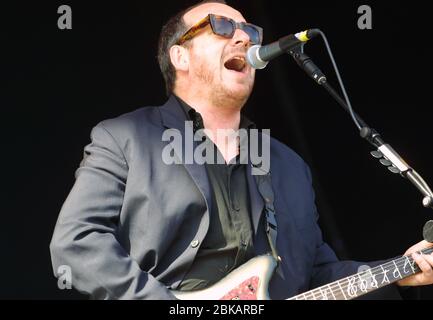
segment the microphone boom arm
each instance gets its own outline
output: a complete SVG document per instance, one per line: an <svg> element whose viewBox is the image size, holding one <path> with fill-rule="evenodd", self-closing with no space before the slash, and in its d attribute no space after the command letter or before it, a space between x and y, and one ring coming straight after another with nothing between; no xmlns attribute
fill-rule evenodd
<svg viewBox="0 0 433 320"><path fill-rule="evenodd" d="M349 107L345 101L333 88L328 82L326 77L323 73L303 51L303 45L288 52L293 57L296 62L316 83L325 88L332 97L353 117L355 122L359 124L361 128L360 132L360 136L374 146L377 150L371 153L373 157L379 160L381 164L387 167L389 171L398 174L407 179L422 193L424 197L422 202L424 207L433 209L433 193L428 185L420 175L404 161L402 157L388 144L383 140L378 132L367 125L365 121Z"/></svg>

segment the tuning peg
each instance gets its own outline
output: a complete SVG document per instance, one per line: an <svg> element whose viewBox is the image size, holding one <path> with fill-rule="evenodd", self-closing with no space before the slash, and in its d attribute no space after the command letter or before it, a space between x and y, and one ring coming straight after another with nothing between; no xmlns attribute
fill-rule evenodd
<svg viewBox="0 0 433 320"><path fill-rule="evenodd" d="M423 206L426 208L432 207L433 202L433 198L429 196L426 196L423 200Z"/></svg>
<svg viewBox="0 0 433 320"><path fill-rule="evenodd" d="M392 162L387 159L381 159L380 162L381 164L388 167L392 165Z"/></svg>
<svg viewBox="0 0 433 320"><path fill-rule="evenodd" d="M389 166L388 169L390 171L395 174L399 174L400 172L401 171L397 168L393 166Z"/></svg>
<svg viewBox="0 0 433 320"><path fill-rule="evenodd" d="M371 154L374 158L379 159L383 158L383 154L379 151L372 151Z"/></svg>

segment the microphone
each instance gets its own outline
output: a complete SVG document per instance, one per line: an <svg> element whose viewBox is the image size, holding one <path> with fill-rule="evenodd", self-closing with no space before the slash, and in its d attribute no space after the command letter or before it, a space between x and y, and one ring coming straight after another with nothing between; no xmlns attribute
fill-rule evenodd
<svg viewBox="0 0 433 320"><path fill-rule="evenodd" d="M286 36L270 44L263 46L257 45L253 46L248 50L247 55L247 62L255 69L264 69L267 65L269 61L275 58L280 55L285 53L298 46L305 43L320 33L320 29L309 29L299 33Z"/></svg>

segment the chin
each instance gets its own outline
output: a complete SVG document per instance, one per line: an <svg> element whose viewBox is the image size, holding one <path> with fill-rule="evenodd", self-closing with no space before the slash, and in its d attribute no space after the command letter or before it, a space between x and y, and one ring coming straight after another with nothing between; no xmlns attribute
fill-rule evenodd
<svg viewBox="0 0 433 320"><path fill-rule="evenodd" d="M251 92L249 89L248 91L244 90L240 91L230 90L226 95L227 99L231 101L230 103L238 105L241 107L245 104L249 97L251 93Z"/></svg>
<svg viewBox="0 0 433 320"><path fill-rule="evenodd" d="M238 97L241 100L247 100L250 95L252 91L253 86L252 85L248 85L236 83L231 86L230 86L227 88L226 88L229 93L230 91L230 95L234 97Z"/></svg>

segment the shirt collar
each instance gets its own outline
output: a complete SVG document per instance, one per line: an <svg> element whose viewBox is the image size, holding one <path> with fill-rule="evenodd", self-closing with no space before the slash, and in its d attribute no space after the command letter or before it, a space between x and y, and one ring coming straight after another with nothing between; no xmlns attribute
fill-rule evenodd
<svg viewBox="0 0 433 320"><path fill-rule="evenodd" d="M194 132L201 129L204 129L204 125L202 117L199 112L198 112L184 101L180 98L178 96L174 95L185 114L187 120L192 121L193 121ZM256 127L255 123L253 122L249 119L241 114L240 129L255 129Z"/></svg>

